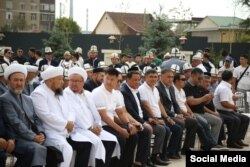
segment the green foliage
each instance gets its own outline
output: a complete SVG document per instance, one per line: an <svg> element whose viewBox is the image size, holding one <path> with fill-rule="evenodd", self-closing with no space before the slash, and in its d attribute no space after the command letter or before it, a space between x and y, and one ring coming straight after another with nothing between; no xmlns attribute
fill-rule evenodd
<svg viewBox="0 0 250 167"><path fill-rule="evenodd" d="M50 34L50 37L47 39L43 39L43 43L45 47L48 46L52 48L54 55L58 57L62 57L64 53L66 50L71 51L72 51L72 49L70 45L69 40L67 36L65 36L65 33L60 31L58 31L54 29Z"/></svg>
<svg viewBox="0 0 250 167"><path fill-rule="evenodd" d="M130 49L128 44L127 44L122 53L129 54L131 53L131 49Z"/></svg>
<svg viewBox="0 0 250 167"><path fill-rule="evenodd" d="M144 42L144 46L141 46L138 48L140 53L144 56L145 52L151 48L153 48L157 49L157 52L159 56L163 56L173 45L174 47L174 38L173 33L171 30L171 23L170 25L167 21L167 17L166 15L162 13L162 9L160 6L160 13L158 14L154 12L153 15L154 19L148 24L144 32L142 39Z"/></svg>
<svg viewBox="0 0 250 167"><path fill-rule="evenodd" d="M240 25L247 30L247 33L250 34L250 16L249 14L248 18L247 18L243 21L242 21ZM250 11L250 0L240 0L240 2L243 6L247 6L249 11Z"/></svg>
<svg viewBox="0 0 250 167"><path fill-rule="evenodd" d="M81 33L81 29L79 25L71 18L61 17L63 18L60 18L56 19L55 26L54 28L58 31L64 32L64 33L69 35L70 34L77 34Z"/></svg>

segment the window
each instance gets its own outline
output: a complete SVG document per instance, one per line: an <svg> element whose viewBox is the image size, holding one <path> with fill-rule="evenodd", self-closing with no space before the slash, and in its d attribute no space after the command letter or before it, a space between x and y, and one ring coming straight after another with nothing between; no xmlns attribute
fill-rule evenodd
<svg viewBox="0 0 250 167"><path fill-rule="evenodd" d="M35 24L31 24L31 28L32 30L36 30L37 29L37 25Z"/></svg>
<svg viewBox="0 0 250 167"><path fill-rule="evenodd" d="M37 9L37 4L33 3L31 3L31 9L32 11L36 11Z"/></svg>
<svg viewBox="0 0 250 167"><path fill-rule="evenodd" d="M50 11L53 12L55 11L55 5L54 4L50 4Z"/></svg>
<svg viewBox="0 0 250 167"><path fill-rule="evenodd" d="M31 13L31 20L36 20L36 14L35 13Z"/></svg>
<svg viewBox="0 0 250 167"><path fill-rule="evenodd" d="M47 15L45 14L41 14L40 17L41 21L47 21Z"/></svg>
<svg viewBox="0 0 250 167"><path fill-rule="evenodd" d="M20 2L19 5L19 9L21 10L25 10L25 3L24 2Z"/></svg>
<svg viewBox="0 0 250 167"><path fill-rule="evenodd" d="M12 12L6 12L6 20L12 20L13 18Z"/></svg>
<svg viewBox="0 0 250 167"><path fill-rule="evenodd" d="M25 13L19 13L19 19L25 20Z"/></svg>
<svg viewBox="0 0 250 167"><path fill-rule="evenodd" d="M48 5L50 4L46 4L42 3L40 5L40 10L45 11L49 11L50 6Z"/></svg>
<svg viewBox="0 0 250 167"><path fill-rule="evenodd" d="M12 9L13 8L13 4L12 1L6 1L6 9Z"/></svg>

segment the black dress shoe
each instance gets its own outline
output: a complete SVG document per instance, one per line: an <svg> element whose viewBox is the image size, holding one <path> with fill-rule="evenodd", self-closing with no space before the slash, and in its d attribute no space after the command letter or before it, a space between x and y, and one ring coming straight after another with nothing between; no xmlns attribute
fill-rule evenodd
<svg viewBox="0 0 250 167"><path fill-rule="evenodd" d="M243 147L234 142L232 143L228 143L227 146L229 148L233 148L242 149Z"/></svg>
<svg viewBox="0 0 250 167"><path fill-rule="evenodd" d="M179 154L177 155L170 153L168 154L168 158L173 159L181 159L180 155Z"/></svg>
<svg viewBox="0 0 250 167"><path fill-rule="evenodd" d="M149 158L146 163L146 166L149 167L156 167L151 161Z"/></svg>
<svg viewBox="0 0 250 167"><path fill-rule="evenodd" d="M156 164L157 165L166 166L170 164L170 162L166 162L161 160L159 156L156 157L151 159L152 163Z"/></svg>
<svg viewBox="0 0 250 167"><path fill-rule="evenodd" d="M160 157L162 161L172 161L166 156L168 155L161 154Z"/></svg>
<svg viewBox="0 0 250 167"><path fill-rule="evenodd" d="M238 143L237 144L241 146L245 146L248 147L249 145L245 143L241 140L240 140L236 142Z"/></svg>

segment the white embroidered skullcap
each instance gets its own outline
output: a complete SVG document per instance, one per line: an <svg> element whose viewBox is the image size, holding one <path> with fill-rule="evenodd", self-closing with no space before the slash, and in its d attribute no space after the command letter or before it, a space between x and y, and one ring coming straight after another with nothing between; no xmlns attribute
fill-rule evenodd
<svg viewBox="0 0 250 167"><path fill-rule="evenodd" d="M72 74L77 74L81 76L84 80L85 82L87 79L87 72L81 67L73 67L68 70L68 74L69 78Z"/></svg>
<svg viewBox="0 0 250 167"><path fill-rule="evenodd" d="M59 66L60 67L49 66L45 71L41 72L41 78L45 81L52 78L59 76L63 76L63 68Z"/></svg>
<svg viewBox="0 0 250 167"><path fill-rule="evenodd" d="M23 66L25 65L17 64L12 64L10 65L5 69L4 74L5 79L8 80L9 76L14 73L23 73L25 76L26 79L27 75L27 69Z"/></svg>
<svg viewBox="0 0 250 167"><path fill-rule="evenodd" d="M29 72L38 72L38 67L37 66L29 65L24 65L26 68L28 73Z"/></svg>

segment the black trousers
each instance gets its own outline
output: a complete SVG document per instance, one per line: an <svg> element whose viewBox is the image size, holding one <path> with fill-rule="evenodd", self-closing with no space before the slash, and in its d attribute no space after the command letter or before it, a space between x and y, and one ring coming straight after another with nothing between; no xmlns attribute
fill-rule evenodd
<svg viewBox="0 0 250 167"><path fill-rule="evenodd" d="M150 156L150 152L151 138L152 134L151 130L146 127L148 126L145 126L143 130L143 131L138 132L138 140L136 156L136 161L141 162L143 164L145 164L146 163L149 156Z"/></svg>
<svg viewBox="0 0 250 167"><path fill-rule="evenodd" d="M96 167L108 167L110 163L110 161L112 157L112 155L116 145L116 142L110 141L102 141L103 144L105 148L106 152L105 163L101 160L97 159L96 162Z"/></svg>
<svg viewBox="0 0 250 167"><path fill-rule="evenodd" d="M88 165L90 154L92 144L89 142L80 142L74 141L70 138L67 139L67 140L72 147L76 152L75 163L75 167L88 167Z"/></svg>
<svg viewBox="0 0 250 167"><path fill-rule="evenodd" d="M2 150L0 150L0 167L5 167L6 159L6 153Z"/></svg>
<svg viewBox="0 0 250 167"><path fill-rule="evenodd" d="M250 118L242 114L236 112L232 112L228 111L218 110L224 123L227 125L228 131L228 138L227 143L235 142L239 140L244 139L247 132L247 131L249 124Z"/></svg>
<svg viewBox="0 0 250 167"><path fill-rule="evenodd" d="M138 137L137 135L132 135L127 139L121 136L117 131L112 128L108 126L103 126L103 129L107 131L116 136L119 143L120 144L121 152L120 160L119 160L116 158L112 159L110 163L110 167L130 167L133 165L134 155L135 147L137 143Z"/></svg>
<svg viewBox="0 0 250 167"><path fill-rule="evenodd" d="M196 119L188 117L185 117L185 121L180 121L179 119L175 118L173 118L174 121L184 129L185 128L186 128L185 141L184 139L183 147L184 151L186 149L192 148L194 147L194 143L196 135L198 128L198 123ZM181 143L180 141L180 145L181 147Z"/></svg>

